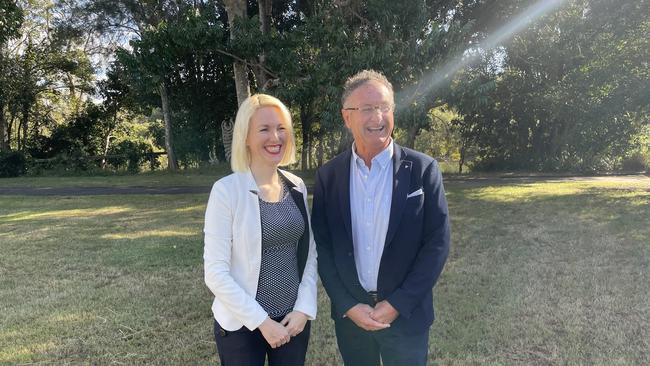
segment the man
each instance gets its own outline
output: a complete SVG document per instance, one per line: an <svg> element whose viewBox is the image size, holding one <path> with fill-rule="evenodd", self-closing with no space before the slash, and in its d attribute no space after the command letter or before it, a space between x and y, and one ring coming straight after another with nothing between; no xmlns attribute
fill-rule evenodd
<svg viewBox="0 0 650 366"><path fill-rule="evenodd" d="M345 366L380 366L380 360L385 366L426 365L428 350L428 332L433 320L432 288L441 272L449 251L450 234L447 205L439 167L434 159L424 154L399 146L392 140L394 100L392 84L381 73L366 69L347 80L342 98L342 116L354 139L352 147L334 158L317 171L313 203L312 226L317 246L319 275L331 301L331 314L335 322L337 341Z"/></svg>

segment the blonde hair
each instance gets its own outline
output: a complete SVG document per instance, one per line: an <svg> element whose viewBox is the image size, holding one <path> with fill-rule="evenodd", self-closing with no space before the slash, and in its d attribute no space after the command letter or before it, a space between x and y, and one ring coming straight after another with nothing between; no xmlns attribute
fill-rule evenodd
<svg viewBox="0 0 650 366"><path fill-rule="evenodd" d="M272 96L264 94L256 94L247 98L240 106L237 113L234 126L231 149L231 169L235 172L244 172L248 170L251 160L250 152L246 144L251 119L255 112L262 107L277 107L287 125L288 138L286 142L285 152L279 165L284 166L295 163L295 151L296 149L291 116L289 111L285 105L278 99Z"/></svg>

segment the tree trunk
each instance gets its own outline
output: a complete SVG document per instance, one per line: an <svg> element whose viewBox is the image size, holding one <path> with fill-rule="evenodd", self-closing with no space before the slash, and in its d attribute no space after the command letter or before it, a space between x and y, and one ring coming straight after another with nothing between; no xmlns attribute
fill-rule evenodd
<svg viewBox="0 0 650 366"><path fill-rule="evenodd" d="M413 149L415 144L415 141L420 131L420 127L417 125L413 125L408 128L407 136L407 140L405 142L405 146L409 148Z"/></svg>
<svg viewBox="0 0 650 366"><path fill-rule="evenodd" d="M250 87L247 74L247 67L243 62L236 60L233 63L233 69L237 95L238 105L242 104L244 100L250 96ZM238 17L247 18L247 1L243 0L224 0L225 5L228 17L231 41L236 38L233 31L235 21Z"/></svg>
<svg viewBox="0 0 650 366"><path fill-rule="evenodd" d="M8 151L9 149L7 134L7 125L4 113L4 104L5 103L0 100L0 152L4 151Z"/></svg>
<svg viewBox="0 0 650 366"><path fill-rule="evenodd" d="M271 28L272 2L271 0L258 0L259 13L260 25L260 30L264 36L269 36ZM255 68L256 70L257 85L259 90L266 90L268 86L267 84L269 79L264 69L265 63L266 58L264 53L260 52L258 56L259 66Z"/></svg>
<svg viewBox="0 0 650 366"><path fill-rule="evenodd" d="M465 161L465 157L466 149L465 144L464 142L461 146L460 151L459 168L457 173L462 174L463 170L463 166Z"/></svg>
<svg viewBox="0 0 650 366"><path fill-rule="evenodd" d="M350 131L346 129L342 134L338 144L337 150L332 154L330 155L334 156L342 152L351 147L351 146L353 139Z"/></svg>
<svg viewBox="0 0 650 366"><path fill-rule="evenodd" d="M173 149L172 132L172 124L170 112L168 92L167 88L164 81L159 85L159 92L160 92L163 115L165 126L165 141L166 149L168 160L168 169L172 171L178 170L178 165L175 154Z"/></svg>
<svg viewBox="0 0 650 366"><path fill-rule="evenodd" d="M107 161L107 157L110 144L110 140L111 136L110 131L104 136L105 145L101 163L101 169L104 170L106 169Z"/></svg>
<svg viewBox="0 0 650 366"><path fill-rule="evenodd" d="M72 75L70 73L66 73L65 76L67 80L67 85L69 89L69 102L73 103L74 112L73 112L75 116L79 115L80 101L81 100L76 98L76 89Z"/></svg>
<svg viewBox="0 0 650 366"><path fill-rule="evenodd" d="M105 144L104 151L102 158L101 166L102 170L105 170L107 163L107 157L110 145L110 142L111 134L116 124L117 110L113 115L113 122L111 126L109 128L104 137Z"/></svg>
<svg viewBox="0 0 650 366"><path fill-rule="evenodd" d="M27 142L28 132L28 120L29 116L30 106L27 102L23 102L22 109L22 116L21 120L20 125L22 128L22 143L20 146L19 150L25 150Z"/></svg>
<svg viewBox="0 0 650 366"><path fill-rule="evenodd" d="M22 150L21 141L21 126L20 121L17 122L16 135L16 143L17 151L21 151Z"/></svg>
<svg viewBox="0 0 650 366"><path fill-rule="evenodd" d="M311 169L313 166L312 156L311 151L311 139L308 146L307 157L307 169ZM310 135L311 137L311 134Z"/></svg>
<svg viewBox="0 0 650 366"><path fill-rule="evenodd" d="M11 116L7 125L6 135L7 139L7 145L11 150L11 144L13 127L15 119L15 114L13 111L10 113L10 117Z"/></svg>
<svg viewBox="0 0 650 366"><path fill-rule="evenodd" d="M7 126L4 112L5 102L5 95L4 84L0 88L0 152L8 151L8 140L6 136ZM0 49L0 66L4 65L4 61L3 56L2 49ZM6 71L4 66L0 71L4 74Z"/></svg>
<svg viewBox="0 0 650 366"><path fill-rule="evenodd" d="M301 170L305 170L309 169L309 159L311 147L310 135L311 121L311 112L309 106L305 105L301 105L300 110L302 129L302 141L301 166Z"/></svg>
<svg viewBox="0 0 650 366"><path fill-rule="evenodd" d="M317 166L319 167L323 165L324 155L324 145L322 137L318 142L317 155Z"/></svg>
<svg viewBox="0 0 650 366"><path fill-rule="evenodd" d="M241 105L244 101L244 100L250 96L250 89L249 82L247 76L247 69L245 64L236 60L233 64L233 70L235 78L236 89L237 95L238 105Z"/></svg>

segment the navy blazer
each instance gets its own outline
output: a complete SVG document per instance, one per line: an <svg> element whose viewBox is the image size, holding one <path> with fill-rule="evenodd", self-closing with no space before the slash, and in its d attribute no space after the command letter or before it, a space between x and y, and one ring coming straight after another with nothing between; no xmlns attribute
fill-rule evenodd
<svg viewBox="0 0 650 366"><path fill-rule="evenodd" d="M440 169L434 159L422 153L394 144L393 167L393 189L389 225L379 268L377 288L379 300L386 300L400 312L398 318L391 324L391 328L404 333L414 333L424 331L432 324L434 317L432 289L441 273L449 251L450 239L450 229L447 206ZM351 149L347 149L317 170L312 213L312 226L318 254L318 269L323 284L331 300L331 314L334 319L340 319L351 308L359 303L371 303L370 297L360 284L354 258L350 205L350 173Z"/></svg>

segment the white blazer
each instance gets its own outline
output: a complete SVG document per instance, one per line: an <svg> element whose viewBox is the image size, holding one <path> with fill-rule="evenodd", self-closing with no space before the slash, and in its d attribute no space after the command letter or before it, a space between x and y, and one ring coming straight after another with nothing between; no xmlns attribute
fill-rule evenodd
<svg viewBox="0 0 650 366"><path fill-rule="evenodd" d="M234 173L219 180L213 185L208 202L205 217L204 263L205 283L215 296L212 306L214 317L223 329L233 331L244 326L250 330L258 328L268 315L259 303L255 300L261 265L261 219L257 192L259 191L251 172ZM309 216L306 228L309 234L307 258L298 291L297 299L293 309L307 315L310 320L315 319L317 310L317 256ZM279 172L296 186L291 188L301 193L304 201L305 213L307 213L307 193L306 186L300 178L285 171Z"/></svg>

